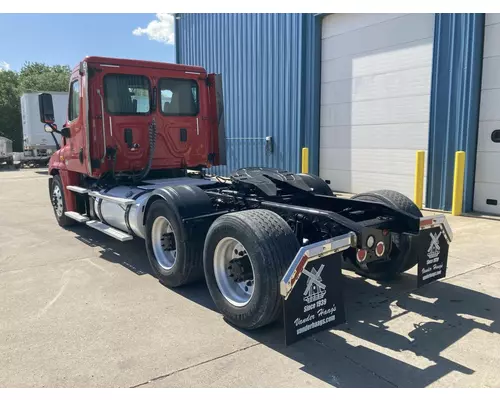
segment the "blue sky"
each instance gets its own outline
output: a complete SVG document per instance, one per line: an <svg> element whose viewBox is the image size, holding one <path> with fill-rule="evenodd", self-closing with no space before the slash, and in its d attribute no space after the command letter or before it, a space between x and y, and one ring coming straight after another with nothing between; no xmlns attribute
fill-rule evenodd
<svg viewBox="0 0 500 400"><path fill-rule="evenodd" d="M175 62L173 39L173 17L166 14L6 14L0 14L0 68L20 69L25 61L42 62L52 65L59 64L74 66L87 55L118 57L168 62Z"/></svg>

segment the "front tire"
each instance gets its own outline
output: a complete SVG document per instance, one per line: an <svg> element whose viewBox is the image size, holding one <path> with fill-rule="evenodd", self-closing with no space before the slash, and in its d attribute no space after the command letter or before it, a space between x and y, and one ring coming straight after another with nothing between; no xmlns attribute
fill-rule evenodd
<svg viewBox="0 0 500 400"><path fill-rule="evenodd" d="M50 193L50 197L56 219L58 223L61 227L65 227L73 225L76 223L73 219L68 218L65 214L67 210L62 181L59 175L55 175L52 179L51 189Z"/></svg>
<svg viewBox="0 0 500 400"><path fill-rule="evenodd" d="M229 322L240 328L251 330L270 324L278 318L282 309L282 301L279 289L281 279L299 249L299 244L292 230L280 216L270 210L256 209L227 214L217 219L210 228L204 245L204 266L205 276L211 296L219 310Z"/></svg>

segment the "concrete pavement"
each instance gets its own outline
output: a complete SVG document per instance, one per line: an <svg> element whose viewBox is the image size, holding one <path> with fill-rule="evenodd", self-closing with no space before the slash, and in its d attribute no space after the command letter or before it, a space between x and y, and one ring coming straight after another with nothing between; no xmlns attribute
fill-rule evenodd
<svg viewBox="0 0 500 400"><path fill-rule="evenodd" d="M346 272L345 294L348 323L328 332L323 332L289 347L283 346L283 333L279 324L249 334L238 330L226 323L216 311L205 285L198 284L174 291L164 287L150 275L143 241L120 243L82 225L67 230L57 227L49 201L46 170L0 171L0 349L0 387L369 387L485 387L500 387L500 220L463 217L448 217L456 237L451 247L447 278L416 291L414 271L390 285L381 285Z"/></svg>

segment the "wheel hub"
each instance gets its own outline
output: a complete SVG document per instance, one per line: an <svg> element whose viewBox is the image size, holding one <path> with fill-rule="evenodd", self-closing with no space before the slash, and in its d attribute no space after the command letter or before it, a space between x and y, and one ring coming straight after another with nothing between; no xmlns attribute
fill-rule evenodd
<svg viewBox="0 0 500 400"><path fill-rule="evenodd" d="M162 239L161 240L163 249L167 251L171 251L176 249L175 244L175 237L173 233L174 232L169 232L162 235Z"/></svg>
<svg viewBox="0 0 500 400"><path fill-rule="evenodd" d="M62 194L60 189L59 186L55 185L52 194L52 204L55 211L58 217L62 217L63 213L63 207Z"/></svg>
<svg viewBox="0 0 500 400"><path fill-rule="evenodd" d="M171 222L162 216L158 216L155 220L151 229L151 243L156 260L162 269L169 270L173 267L176 261L177 252L176 245L176 239Z"/></svg>
<svg viewBox="0 0 500 400"><path fill-rule="evenodd" d="M249 303L253 295L255 283L253 266L245 248L238 240L230 237L226 237L219 242L214 252L214 273L218 287L221 293L228 302L234 306L238 307L242 307Z"/></svg>
<svg viewBox="0 0 500 400"><path fill-rule="evenodd" d="M236 282L240 282L254 279L253 278L253 273L249 258L247 255L243 256L243 257L230 260L229 262L228 269L233 276Z"/></svg>

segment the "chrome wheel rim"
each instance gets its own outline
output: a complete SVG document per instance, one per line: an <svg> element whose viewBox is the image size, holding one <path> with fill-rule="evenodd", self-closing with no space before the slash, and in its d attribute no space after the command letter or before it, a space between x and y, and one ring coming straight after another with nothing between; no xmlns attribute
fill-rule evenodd
<svg viewBox="0 0 500 400"><path fill-rule="evenodd" d="M53 189L52 196L52 201L53 207L58 217L62 217L63 213L63 205L62 194L59 186L55 184Z"/></svg>
<svg viewBox="0 0 500 400"><path fill-rule="evenodd" d="M213 260L214 264L214 273L219 290L225 299L234 306L238 307L242 307L249 303L253 296L255 284L254 279L255 275L253 266L245 248L238 240L230 237L226 237L219 242L215 248Z"/></svg>
<svg viewBox="0 0 500 400"><path fill-rule="evenodd" d="M171 224L164 216L160 216L155 219L152 227L151 238L153 251L156 259L161 268L165 270L169 270L173 268L176 260L177 251L176 246L176 238Z"/></svg>

